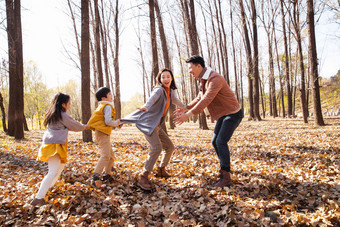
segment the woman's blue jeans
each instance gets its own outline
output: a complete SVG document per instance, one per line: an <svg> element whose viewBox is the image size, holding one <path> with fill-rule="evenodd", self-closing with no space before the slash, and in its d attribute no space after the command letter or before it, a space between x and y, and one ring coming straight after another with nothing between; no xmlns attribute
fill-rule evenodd
<svg viewBox="0 0 340 227"><path fill-rule="evenodd" d="M234 114L227 115L219 118L215 126L214 133L212 140L212 143L214 147L220 162L220 169L225 171L230 172L230 153L228 145L228 143L233 134L235 130L239 125L242 120L243 116L243 110L241 109L240 111Z"/></svg>

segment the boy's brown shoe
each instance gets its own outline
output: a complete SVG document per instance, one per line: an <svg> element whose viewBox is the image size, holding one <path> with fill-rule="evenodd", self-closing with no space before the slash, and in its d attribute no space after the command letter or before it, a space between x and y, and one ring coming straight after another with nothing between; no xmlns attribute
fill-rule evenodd
<svg viewBox="0 0 340 227"><path fill-rule="evenodd" d="M158 167L156 168L156 172L155 176L157 177L166 178L168 178L172 176L170 175L166 172L165 167Z"/></svg>
<svg viewBox="0 0 340 227"><path fill-rule="evenodd" d="M102 184L102 182L99 177L100 176L98 176L94 174L92 177L92 183L91 181L92 186L96 188L100 188Z"/></svg>
<svg viewBox="0 0 340 227"><path fill-rule="evenodd" d="M105 182L110 183L114 182L114 178L110 175L108 174L104 174L102 178L102 181Z"/></svg>
<svg viewBox="0 0 340 227"><path fill-rule="evenodd" d="M35 198L31 201L30 205L35 206L41 206L46 204L45 199L44 198L40 199Z"/></svg>
<svg viewBox="0 0 340 227"><path fill-rule="evenodd" d="M146 171L138 177L137 186L138 186L142 189L144 190L151 191L152 189L152 185L149 179L148 178L148 177L150 173L151 172Z"/></svg>

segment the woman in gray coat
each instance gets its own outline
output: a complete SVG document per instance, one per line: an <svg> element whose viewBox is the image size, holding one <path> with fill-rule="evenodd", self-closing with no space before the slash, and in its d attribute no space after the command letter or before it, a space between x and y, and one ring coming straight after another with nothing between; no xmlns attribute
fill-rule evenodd
<svg viewBox="0 0 340 227"><path fill-rule="evenodd" d="M156 177L171 177L166 171L165 168L168 164L175 148L169 137L160 126L164 121L169 108L170 104L174 104L181 107L186 107L177 97L175 93L176 86L173 74L170 69L163 69L158 74L156 78L157 86L154 88L150 97L145 104L136 111L121 119L121 122L126 123L135 123L138 129L145 134L145 138L149 143L151 148L144 166L144 171L138 178L137 185L144 190L151 190L153 186L149 179L149 175L153 169L154 166L163 149L166 151L162 158L160 165L156 171Z"/></svg>

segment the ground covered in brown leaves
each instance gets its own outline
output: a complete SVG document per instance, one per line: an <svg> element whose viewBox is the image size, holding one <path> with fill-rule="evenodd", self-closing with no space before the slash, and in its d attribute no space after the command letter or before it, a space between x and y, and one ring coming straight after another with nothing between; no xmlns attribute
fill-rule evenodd
<svg viewBox="0 0 340 227"><path fill-rule="evenodd" d="M28 204L37 192L41 181L47 171L47 164L35 160L41 141L43 131L26 132L26 140L17 141L0 131L0 226L15 225L19 226L36 225L121 226L222 226L230 225L247 226L339 226L340 180L340 156L339 152L340 140L340 119L326 119L327 127L315 127L313 123L303 124L301 120L266 120L259 122L243 121L230 142L232 168L233 186L222 189L215 189L210 186L217 178L219 166L217 158L211 145L212 130L199 130L195 124L185 124L168 132L177 148L168 169L174 177L167 179L151 178L155 185L155 192L147 193L134 186L136 174L141 171L148 152L148 146L142 134L133 126L127 126L112 132L112 145L116 156L114 182L99 189L91 187L89 179L99 156L97 143L88 144L80 141L81 133L69 133L69 161L60 179L47 195L47 205L35 209Z"/></svg>

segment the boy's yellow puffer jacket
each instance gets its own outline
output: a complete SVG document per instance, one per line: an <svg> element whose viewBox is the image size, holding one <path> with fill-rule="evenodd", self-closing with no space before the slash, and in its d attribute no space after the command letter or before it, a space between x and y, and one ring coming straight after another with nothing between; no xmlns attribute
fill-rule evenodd
<svg viewBox="0 0 340 227"><path fill-rule="evenodd" d="M113 128L112 126L109 126L105 124L105 122L103 110L106 105L110 105L112 112L111 116L112 120L115 120L115 110L112 105L111 105L107 103L101 103L100 101L99 105L94 112L89 120L87 124L90 125L92 130L96 129L97 130L102 132L108 135L110 135Z"/></svg>

